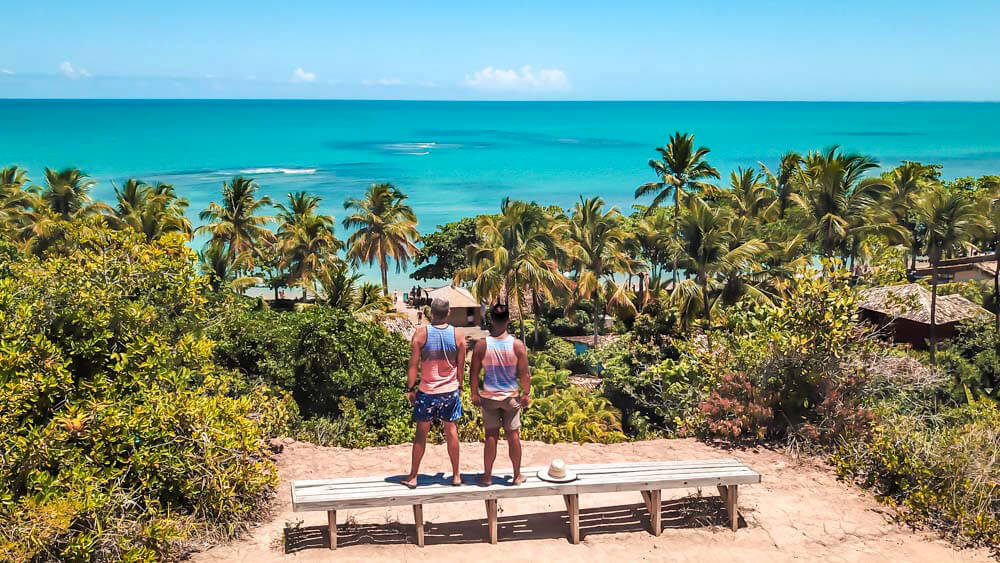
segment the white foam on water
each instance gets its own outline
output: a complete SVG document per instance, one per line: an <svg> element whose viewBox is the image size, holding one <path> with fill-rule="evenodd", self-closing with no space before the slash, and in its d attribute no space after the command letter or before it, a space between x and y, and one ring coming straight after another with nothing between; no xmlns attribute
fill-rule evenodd
<svg viewBox="0 0 1000 563"><path fill-rule="evenodd" d="M260 168L253 168L241 170L238 172L241 174L274 174L278 173L285 174L314 174L318 170L315 168L288 168L266 167Z"/></svg>

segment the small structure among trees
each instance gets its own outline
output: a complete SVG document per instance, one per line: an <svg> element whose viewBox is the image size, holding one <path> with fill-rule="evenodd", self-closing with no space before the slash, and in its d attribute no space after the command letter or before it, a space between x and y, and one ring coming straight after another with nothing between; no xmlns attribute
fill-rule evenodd
<svg viewBox="0 0 1000 563"><path fill-rule="evenodd" d="M930 290L919 284L913 283L901 285L887 286L866 289L861 292L858 305L860 310L861 317L891 331L894 342L906 342L918 348L926 348L930 336L932 295ZM945 295L937 297L935 316L935 328L938 338L947 338L954 335L956 326L960 323L990 314L986 309L959 295Z"/></svg>

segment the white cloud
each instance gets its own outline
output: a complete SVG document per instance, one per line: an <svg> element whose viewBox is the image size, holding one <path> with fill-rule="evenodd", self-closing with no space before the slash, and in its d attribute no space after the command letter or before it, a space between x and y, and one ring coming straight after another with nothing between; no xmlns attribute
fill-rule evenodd
<svg viewBox="0 0 1000 563"><path fill-rule="evenodd" d="M312 72L305 71L302 67L298 67L292 74L291 82L314 82L316 79L316 74Z"/></svg>
<svg viewBox="0 0 1000 563"><path fill-rule="evenodd" d="M8 69L0 69L0 74L7 75L11 75L15 74L14 72Z"/></svg>
<svg viewBox="0 0 1000 563"><path fill-rule="evenodd" d="M466 76L465 85L471 88L501 90L567 90L571 88L567 74L559 69L540 69L536 71L529 64L517 69L502 69L488 66L472 74Z"/></svg>
<svg viewBox="0 0 1000 563"><path fill-rule="evenodd" d="M59 66L59 70L67 77L73 79L91 77L90 73L85 68L79 67L80 68L75 67L68 61L64 61Z"/></svg>
<svg viewBox="0 0 1000 563"><path fill-rule="evenodd" d="M419 81L418 83L417 81L417 86L427 88L435 88L437 87L437 83L433 81Z"/></svg>
<svg viewBox="0 0 1000 563"><path fill-rule="evenodd" d="M396 78L380 78L375 80L363 80L362 83L365 86L396 86L404 84L400 79Z"/></svg>

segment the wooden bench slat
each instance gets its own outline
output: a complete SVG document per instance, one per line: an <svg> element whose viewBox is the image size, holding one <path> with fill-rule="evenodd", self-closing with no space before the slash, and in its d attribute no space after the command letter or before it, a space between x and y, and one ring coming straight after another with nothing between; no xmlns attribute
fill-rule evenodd
<svg viewBox="0 0 1000 563"><path fill-rule="evenodd" d="M577 481L564 484L549 483L542 481L530 482L517 486L506 486L483 488L472 486L427 489L422 487L413 490L405 489L401 485L389 494L381 494L365 496L299 499L293 501L294 511L326 510L436 503L536 496L683 488L705 487L723 485L755 484L760 482L760 475L750 470L741 470L718 473L655 478L646 480L627 479L609 479L592 483Z"/></svg>
<svg viewBox="0 0 1000 563"><path fill-rule="evenodd" d="M577 481L594 482L608 480L646 480L659 477L673 477L683 475L726 474L733 472L737 473L754 472L751 468L745 467L732 467L685 469L652 469L636 473L580 473ZM398 480L383 480L376 483L370 483L364 486L344 486L316 485L306 488L300 488L296 485L297 498L304 499L315 496L367 494L383 491L397 491L402 486ZM454 489L449 478L445 478L420 485L416 490L431 488ZM529 480L524 484L530 485L541 481L534 470L525 470L525 477ZM465 473L463 477L470 487L479 474ZM511 486L505 483L500 483L485 487L477 487L482 491Z"/></svg>
<svg viewBox="0 0 1000 563"><path fill-rule="evenodd" d="M592 465L587 467L577 466L569 466L582 478L590 479L610 475L616 478L630 476L644 478L649 475L666 472L689 471L698 471L730 468L737 469L746 468L741 464L693 464L689 466L680 466L674 463L669 466L659 465L649 465L627 471L619 470L617 465L609 466ZM362 493L367 490L388 489L399 486L398 481L390 481L384 478L354 484L317 481L294 481L293 488L296 498L305 498L318 494L328 494L333 490L347 494ZM423 483L420 488L433 487L451 487L450 478L442 478L439 482ZM544 467L528 467L521 470L530 479ZM471 484L479 474L463 474L465 480ZM494 472L494 476L511 475L512 469ZM492 487L508 486L503 484L496 484Z"/></svg>
<svg viewBox="0 0 1000 563"><path fill-rule="evenodd" d="M296 490L295 499L301 503L318 497L323 499L378 495L387 493L395 496L408 493L419 494L426 489L439 489L442 494L462 487L453 487L448 480L421 485L416 489L402 489L400 482L384 481L363 488L325 487L315 486L306 491ZM642 481L659 480L674 478L681 478L686 475L694 477L717 475L756 475L750 468L734 468L668 469L651 469L647 472L622 474L610 473L597 475L593 474L580 473L580 478L574 483L581 484L589 484L599 482ZM549 484L537 478L535 474L526 472L527 481L519 487L529 487ZM486 491L509 487L507 484L496 484L489 487L476 487L482 491ZM466 474L466 482L476 475Z"/></svg>
<svg viewBox="0 0 1000 563"><path fill-rule="evenodd" d="M746 466L741 462L732 458L719 458L717 459L668 461L627 462L604 464L574 464L567 466L580 473L595 470L622 470L643 469L649 467L667 467L708 466L727 465ZM385 478L378 476L366 476L362 477L353 477L329 479L296 480L295 484L302 487L319 484L326 485L337 485L349 483L366 483L383 482ZM542 470L544 466L523 467L524 472ZM494 474L498 475L512 473L512 468L501 470L495 470Z"/></svg>

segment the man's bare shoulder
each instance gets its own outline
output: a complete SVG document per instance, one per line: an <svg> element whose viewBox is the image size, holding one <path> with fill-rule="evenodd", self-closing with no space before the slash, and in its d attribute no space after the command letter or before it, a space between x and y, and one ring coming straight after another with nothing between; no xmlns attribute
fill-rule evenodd
<svg viewBox="0 0 1000 563"><path fill-rule="evenodd" d="M518 338L514 338L514 345L513 343L515 353L520 354L527 354L527 348L524 342Z"/></svg>
<svg viewBox="0 0 1000 563"><path fill-rule="evenodd" d="M424 343L426 340L427 330L426 326L417 326L414 331L411 341L417 343Z"/></svg>

